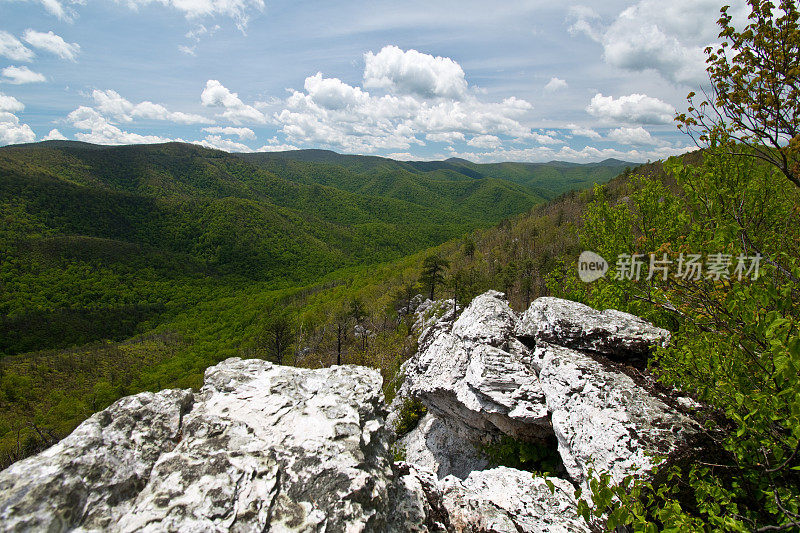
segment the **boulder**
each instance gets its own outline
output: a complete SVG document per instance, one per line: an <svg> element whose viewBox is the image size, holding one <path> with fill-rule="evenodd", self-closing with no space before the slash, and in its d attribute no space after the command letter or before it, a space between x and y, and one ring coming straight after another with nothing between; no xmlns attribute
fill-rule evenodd
<svg viewBox="0 0 800 533"><path fill-rule="evenodd" d="M156 393L147 392L124 398L86 420L70 435L40 454L15 463L0 473L0 528L4 531L67 531L81 526L86 530L104 531L111 528L131 509L135 497L149 482L153 466L162 455L174 449L182 438L183 418L194 402L191 391L167 390Z"/></svg>
<svg viewBox="0 0 800 533"><path fill-rule="evenodd" d="M531 473L505 467L498 467L493 469L474 472L462 481L450 476L441 482L442 504L447 511L452 530L457 532L496 533L589 532L589 528L578 515L573 486L566 480L555 478L534 477Z"/></svg>
<svg viewBox="0 0 800 533"><path fill-rule="evenodd" d="M517 327L516 334L520 337L534 342L541 341L580 350L585 350L608 355L617 358L646 355L652 346L668 346L671 334L666 330L658 328L636 316L611 309L600 312L581 303L550 297L542 297L535 300L524 313Z"/></svg>
<svg viewBox="0 0 800 533"><path fill-rule="evenodd" d="M491 291L474 299L448 331L440 327L430 337L420 341L420 352L405 365L404 393L422 401L432 413L442 418L451 418L468 428L482 432L484 443L499 435L504 434L527 440L543 439L552 433L542 390L535 375L526 367L525 360L530 358L530 351L511 335L516 327L516 317L499 292Z"/></svg>
<svg viewBox="0 0 800 533"><path fill-rule="evenodd" d="M574 350L539 341L530 361L537 372L552 420L552 427L558 441L558 449L570 477L577 482L586 481L590 467L599 472L609 472L614 480L619 481L626 475L645 472L652 468L654 455L667 456L696 431L696 423L686 416L678 412L637 384L627 374L607 368L592 357Z"/></svg>
<svg viewBox="0 0 800 533"><path fill-rule="evenodd" d="M464 481L452 476L437 481L433 474L414 464L397 463L398 479L393 492L394 512L388 529L390 533L413 532L506 533L585 532L590 531L578 515L573 485L563 479L535 477L530 473L504 467L472 472Z"/></svg>
<svg viewBox="0 0 800 533"><path fill-rule="evenodd" d="M126 398L88 420L58 446L0 472L0 516L7 531L66 530L80 526L83 530L204 532L272 530L315 531L379 531L385 527L392 473L389 447L390 433L385 427L380 374L374 370L346 365L316 371L277 366L264 361L233 358L207 370L203 389L195 395L192 410L183 415L190 394L179 390Z"/></svg>

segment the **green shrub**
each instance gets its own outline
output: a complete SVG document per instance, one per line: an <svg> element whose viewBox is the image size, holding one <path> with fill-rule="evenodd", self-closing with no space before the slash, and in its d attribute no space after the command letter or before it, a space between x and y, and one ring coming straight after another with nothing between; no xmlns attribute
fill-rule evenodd
<svg viewBox="0 0 800 533"><path fill-rule="evenodd" d="M402 437L411 431L416 428L420 419L427 413L427 408L418 399L408 398L403 403L399 415L395 430L398 437Z"/></svg>
<svg viewBox="0 0 800 533"><path fill-rule="evenodd" d="M505 434L498 442L480 447L481 451L487 456L492 464L496 466L503 466L533 472L542 475L557 475L563 472L564 468L554 440L545 442L535 443L518 440Z"/></svg>

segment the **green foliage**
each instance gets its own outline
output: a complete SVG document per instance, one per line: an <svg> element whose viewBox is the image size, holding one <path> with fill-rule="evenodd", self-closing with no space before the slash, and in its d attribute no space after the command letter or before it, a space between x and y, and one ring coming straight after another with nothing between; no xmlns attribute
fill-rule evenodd
<svg viewBox="0 0 800 533"><path fill-rule="evenodd" d="M434 253L453 265L461 305L504 279L517 308L522 300L520 276L531 275L533 296L545 289L539 281L553 259L535 260L535 268L498 271L497 263L521 265L532 251L558 255L569 247L574 234L567 226L584 200L572 194L497 227L473 233L474 255L465 257L456 236L524 211L540 200L540 194L481 174L483 166L453 162L444 165L396 163L378 158L357 159L360 170L337 161L272 172L225 153L187 145L104 147L67 142L0 148L0 466L33 453L66 435L89 415L125 395L164 388L200 387L206 367L233 356L279 358L267 348L275 338L265 334L276 315L288 319L290 334L279 349L283 361L313 368L338 362L375 366L383 374L387 398L393 393L400 364L417 350L410 332L413 315L402 315L396 306L398 290L404 289L406 306L417 293L424 258ZM611 166L566 168L548 195L571 184L606 180ZM354 329L357 322L372 333L357 338ZM560 210L564 225L554 225L553 209ZM371 189L358 189L368 176Z"/></svg>
<svg viewBox="0 0 800 533"><path fill-rule="evenodd" d="M436 287L444 283L445 279L445 271L449 266L449 261L437 255L430 255L425 258L422 267L422 272L420 276L420 283L429 288L429 298L433 300Z"/></svg>
<svg viewBox="0 0 800 533"><path fill-rule="evenodd" d="M588 210L582 238L586 247L611 256L618 252L666 255L677 262L680 253L727 254L732 258L731 279L703 275L697 278L676 276L637 280L607 278L594 284L564 283L562 287L598 308L614 307L649 317L674 330L671 346L656 352L649 366L660 382L691 394L710 411L704 426L705 452L689 465L664 464L659 485L628 478L616 486L602 472L592 485L593 517L609 516L605 528L625 524L638 531L723 530L727 531L788 530L797 527L800 493L800 300L800 215L797 210L800 195L780 171L751 157L736 157L721 138L716 150L707 152L701 165L690 166L673 159L665 166L679 184L675 193L659 181L642 181L624 202L611 203L599 190ZM762 255L760 277L749 274L740 280L733 274L737 256Z"/></svg>
<svg viewBox="0 0 800 533"><path fill-rule="evenodd" d="M420 419L427 413L427 409L421 401L413 398L406 398L403 403L399 412L395 431L398 437L404 436L417 427Z"/></svg>
<svg viewBox="0 0 800 533"><path fill-rule="evenodd" d="M492 444L481 446L481 451L488 457L492 464L533 472L543 476L558 475L562 474L564 469L555 440L544 442L528 442L516 439L508 435L504 435L500 440Z"/></svg>

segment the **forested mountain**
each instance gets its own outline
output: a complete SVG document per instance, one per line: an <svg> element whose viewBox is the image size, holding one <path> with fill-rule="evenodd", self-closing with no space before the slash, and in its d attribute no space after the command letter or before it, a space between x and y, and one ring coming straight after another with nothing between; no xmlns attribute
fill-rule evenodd
<svg viewBox="0 0 800 533"><path fill-rule="evenodd" d="M460 161L415 163L318 151L236 155L186 144L108 147L68 141L49 142L0 148L0 357L0 403L10 416L0 421L2 453L42 441L30 433L18 443L15 431L31 421L60 435L103 403L133 390L193 383L210 361L255 348L267 322L294 311L302 295L319 294L322 302L303 311L318 324L357 295L359 288L403 271L417 252L526 211L566 185L556 179L546 195L504 178L494 167ZM608 179L610 165L576 166L575 187ZM561 164L543 165L564 178ZM309 317L306 333L316 335Z"/></svg>
<svg viewBox="0 0 800 533"><path fill-rule="evenodd" d="M438 163L412 164L380 158L341 155L330 152L304 151L265 158L258 154L239 156L186 144L104 147L66 140L0 148L0 239L4 255L0 269L4 282L0 302L0 353L11 354L46 348L59 348L105 338L122 339L134 332L140 323L204 298L198 291L234 287L250 281L266 282L274 289L308 284L335 270L393 260L527 210L543 199L521 185L500 179L483 177L463 164ZM605 171L593 179L605 180Z"/></svg>
<svg viewBox="0 0 800 533"><path fill-rule="evenodd" d="M602 184L634 164L609 158L599 163L580 164L555 161L547 163L510 163L478 164L456 158L431 162L399 161L373 156L343 155L324 150L299 150L285 152L236 154L241 158L279 174L289 176L300 182L325 184L364 194L377 194L409 199L414 202L431 205L425 195L448 196L459 201L478 184L495 190L508 187L509 183L520 185L529 193L543 199L551 199L570 190L590 187L597 182Z"/></svg>

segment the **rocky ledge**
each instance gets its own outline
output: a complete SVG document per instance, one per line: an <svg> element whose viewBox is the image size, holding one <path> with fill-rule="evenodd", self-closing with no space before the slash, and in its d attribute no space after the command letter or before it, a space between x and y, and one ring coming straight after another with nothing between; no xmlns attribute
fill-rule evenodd
<svg viewBox="0 0 800 533"><path fill-rule="evenodd" d="M670 455L693 433L696 424L604 359L644 358L652 346L669 343L669 334L633 316L613 311L599 311L555 298L540 298L520 317L512 311L500 293L491 291L475 299L457 318L451 303L426 302L419 306L420 351L403 365L404 382L388 411L384 403L378 371L352 366L310 370L278 366L259 360L230 359L208 369L201 391L171 390L126 397L84 422L71 435L49 449L0 471L0 531L265 531L396 532L417 531L496 532L588 531L576 512L575 489L586 484L591 469L610 472L616 480L627 474L646 475L656 455ZM545 476L492 464L480 450L506 438L552 449L563 464ZM392 422L409 398L425 403L429 413L396 444ZM406 461L394 462L394 446L404 447Z"/></svg>

